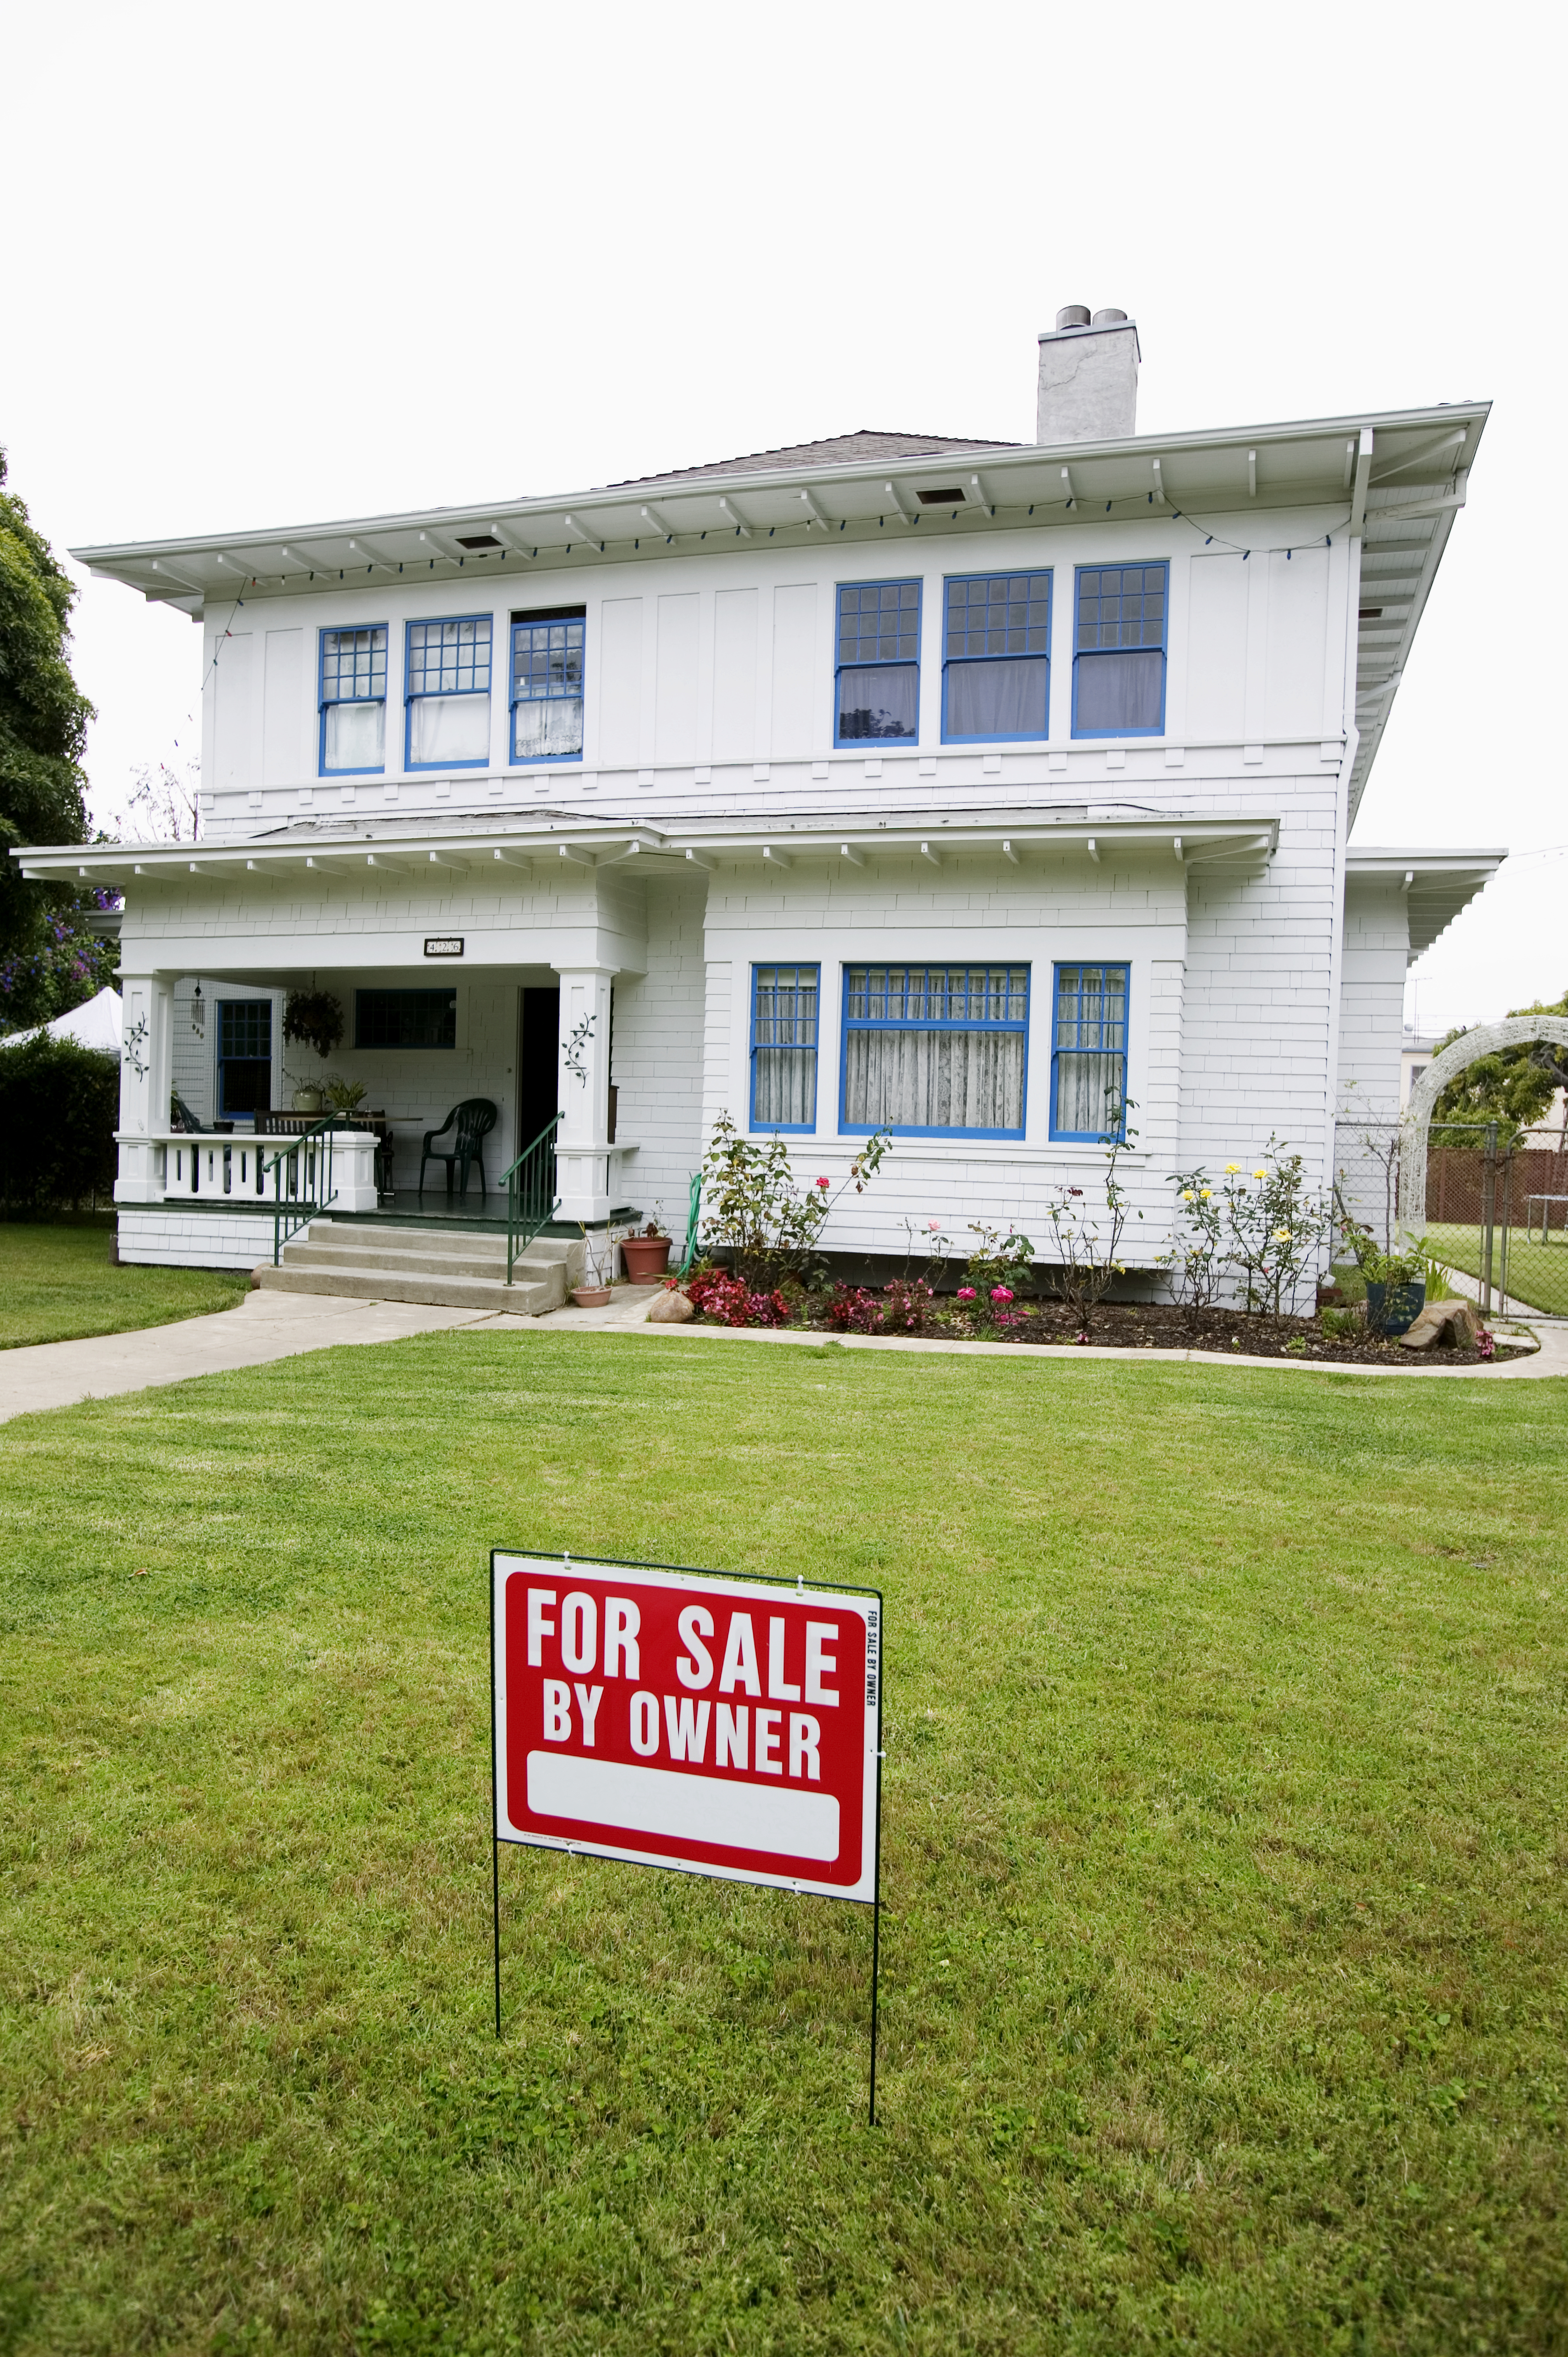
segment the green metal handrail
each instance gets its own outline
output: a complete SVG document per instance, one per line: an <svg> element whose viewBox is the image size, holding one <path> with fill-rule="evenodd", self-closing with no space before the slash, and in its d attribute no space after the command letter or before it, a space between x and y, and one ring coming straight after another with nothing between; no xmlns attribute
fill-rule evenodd
<svg viewBox="0 0 1568 2357"><path fill-rule="evenodd" d="M700 1170L693 1174L691 1183L687 1232L682 1255L676 1273L682 1277L689 1273L697 1256L703 1174Z"/></svg>
<svg viewBox="0 0 1568 2357"><path fill-rule="evenodd" d="M515 1263L551 1220L559 1203L556 1183L555 1137L561 1117L558 1114L511 1164L503 1176L508 1200L508 1223L506 1284L511 1286Z"/></svg>
<svg viewBox="0 0 1568 2357"><path fill-rule="evenodd" d="M258 1173L258 1192L265 1198L267 1176L273 1177L274 1266L281 1265L281 1245L337 1199L333 1175L333 1135L340 1125L336 1116L328 1116L290 1139ZM300 1186L302 1154L306 1184ZM286 1178L282 1166L291 1164ZM325 1175L325 1186L317 1184Z"/></svg>

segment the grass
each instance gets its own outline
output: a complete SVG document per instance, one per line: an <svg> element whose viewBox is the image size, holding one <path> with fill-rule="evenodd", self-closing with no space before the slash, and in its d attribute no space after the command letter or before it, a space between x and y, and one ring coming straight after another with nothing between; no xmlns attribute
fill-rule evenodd
<svg viewBox="0 0 1568 2357"><path fill-rule="evenodd" d="M1562 2352L1568 2343L1564 1760L1568 1499L1562 1383L1413 1384L1200 1369L456 1333L335 1352L32 1417L1 1427L0 2349L19 2357L98 2352ZM505 1854L506 2039L490 2032L486 1557L493 1543L878 1582L887 1591L883 2126L864 2126L868 1922L864 1910L540 1853Z"/></svg>
<svg viewBox="0 0 1568 2357"><path fill-rule="evenodd" d="M121 1333L233 1307L243 1297L247 1280L226 1272L112 1265L109 1255L115 1225L113 1213L87 1222L62 1223L0 1222L0 1348Z"/></svg>
<svg viewBox="0 0 1568 2357"><path fill-rule="evenodd" d="M1541 1245L1538 1225L1534 1243L1528 1239L1521 1225L1509 1230L1508 1254L1508 1296L1510 1311L1525 1306L1547 1315L1568 1316L1568 1241L1554 1225L1549 1243ZM1478 1279L1482 1267L1480 1228L1445 1223L1432 1225L1426 1232L1426 1247L1450 1267L1461 1269ZM1502 1276L1502 1239L1500 1226L1495 1231L1493 1274L1495 1288Z"/></svg>

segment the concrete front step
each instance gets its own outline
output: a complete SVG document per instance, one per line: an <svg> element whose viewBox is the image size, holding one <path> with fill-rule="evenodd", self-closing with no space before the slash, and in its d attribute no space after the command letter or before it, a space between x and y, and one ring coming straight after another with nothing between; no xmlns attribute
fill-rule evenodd
<svg viewBox="0 0 1568 2357"><path fill-rule="evenodd" d="M537 1238L515 1263L513 1285L505 1285L506 1246L505 1235L317 1220L284 1247L282 1265L262 1269L260 1283L265 1288L541 1316L563 1305L571 1286L580 1282L585 1252L580 1240Z"/></svg>
<svg viewBox="0 0 1568 2357"><path fill-rule="evenodd" d="M540 1316L560 1306L564 1297L564 1283L553 1284L536 1273L526 1282L521 1270L512 1286L495 1277L399 1275L360 1265L328 1265L263 1266L259 1275L263 1289L456 1308L519 1316Z"/></svg>

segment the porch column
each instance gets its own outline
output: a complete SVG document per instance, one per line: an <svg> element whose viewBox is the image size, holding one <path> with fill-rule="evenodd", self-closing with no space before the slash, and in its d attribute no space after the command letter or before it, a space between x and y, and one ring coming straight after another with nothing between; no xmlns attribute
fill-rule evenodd
<svg viewBox="0 0 1568 2357"><path fill-rule="evenodd" d="M614 968L592 967L556 967L560 981L560 1020L558 1101L561 1114L556 1145L557 1179L561 1217L590 1222L607 1220L611 1208L607 1129L608 1113L610 997Z"/></svg>
<svg viewBox="0 0 1568 2357"><path fill-rule="evenodd" d="M165 1191L163 1138L170 1129L174 975L122 974L123 1035L118 1173L113 1194L117 1202L160 1202Z"/></svg>

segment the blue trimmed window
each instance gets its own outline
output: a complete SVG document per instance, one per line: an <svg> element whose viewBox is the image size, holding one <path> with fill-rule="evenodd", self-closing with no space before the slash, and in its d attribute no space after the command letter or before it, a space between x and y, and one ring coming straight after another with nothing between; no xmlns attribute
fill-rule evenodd
<svg viewBox="0 0 1568 2357"><path fill-rule="evenodd" d="M918 727L920 582L908 580L842 585L838 589L834 742L839 745L871 740L916 740Z"/></svg>
<svg viewBox="0 0 1568 2357"><path fill-rule="evenodd" d="M1046 570L1030 573L949 578L945 583L942 738L946 742L993 742L1046 739L1048 735L1049 694L1048 678L1051 574Z"/></svg>
<svg viewBox="0 0 1568 2357"><path fill-rule="evenodd" d="M319 774L326 775L379 774L384 770L388 630L386 625L321 630L319 637Z"/></svg>
<svg viewBox="0 0 1568 2357"><path fill-rule="evenodd" d="M1051 1138L1098 1142L1125 1135L1129 976L1127 964L1061 963L1055 968L1051 1092Z"/></svg>
<svg viewBox="0 0 1568 2357"><path fill-rule="evenodd" d="M815 1127L820 987L820 968L817 964L755 965L753 969L750 1127L755 1131L811 1132Z"/></svg>
<svg viewBox="0 0 1568 2357"><path fill-rule="evenodd" d="M1077 574L1072 733L1076 737L1155 736L1164 731L1169 565L1162 563L1080 568Z"/></svg>
<svg viewBox="0 0 1568 2357"><path fill-rule="evenodd" d="M405 681L406 723L406 766L410 770L488 766L489 759L492 618L489 615L408 623Z"/></svg>
<svg viewBox="0 0 1568 2357"><path fill-rule="evenodd" d="M887 1127L899 1135L1024 1136L1030 967L1022 965L850 967L845 972L841 1127L847 1132Z"/></svg>
<svg viewBox="0 0 1568 2357"><path fill-rule="evenodd" d="M269 1107L272 1073L272 1006L269 999L218 1000L217 1094L219 1118L254 1114Z"/></svg>
<svg viewBox="0 0 1568 2357"><path fill-rule="evenodd" d="M358 989L355 994L355 1049L451 1049L456 1046L456 993L455 989Z"/></svg>
<svg viewBox="0 0 1568 2357"><path fill-rule="evenodd" d="M513 764L581 759L583 748L585 609L580 607L512 617L510 759Z"/></svg>

